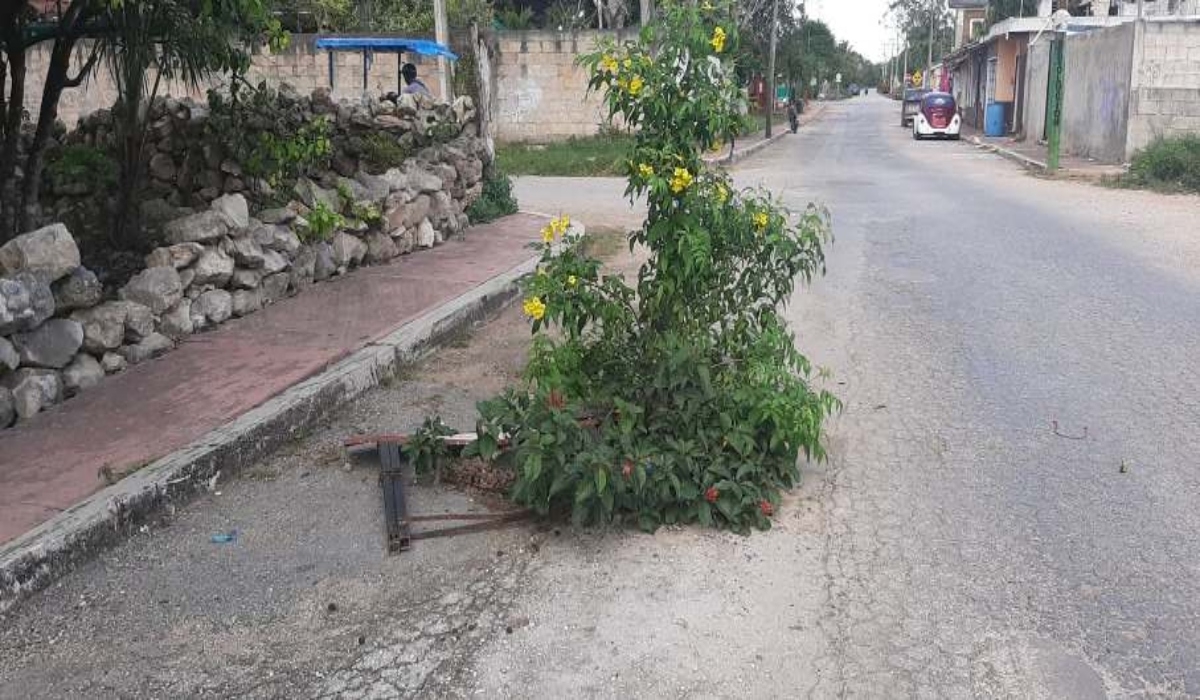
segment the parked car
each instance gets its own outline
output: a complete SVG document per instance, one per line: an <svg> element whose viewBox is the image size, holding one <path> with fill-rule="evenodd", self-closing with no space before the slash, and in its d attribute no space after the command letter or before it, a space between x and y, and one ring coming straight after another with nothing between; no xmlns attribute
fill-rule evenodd
<svg viewBox="0 0 1200 700"><path fill-rule="evenodd" d="M912 131L914 139L919 140L926 137L944 137L956 140L960 139L961 127L961 118L958 112L956 102L952 95L942 92L929 92L920 100L918 112L913 119Z"/></svg>
<svg viewBox="0 0 1200 700"><path fill-rule="evenodd" d="M929 91L924 89L916 88L906 88L903 94L901 124L904 128L910 126L913 122L914 118L920 111L921 102L924 97Z"/></svg>

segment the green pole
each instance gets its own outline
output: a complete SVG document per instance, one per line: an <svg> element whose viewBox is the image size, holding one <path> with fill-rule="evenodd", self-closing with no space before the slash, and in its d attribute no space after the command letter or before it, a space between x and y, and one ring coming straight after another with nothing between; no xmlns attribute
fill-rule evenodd
<svg viewBox="0 0 1200 700"><path fill-rule="evenodd" d="M1047 131L1048 149L1047 166L1050 171L1055 171L1059 168L1060 160L1062 118L1065 64L1064 55L1064 41L1061 37L1057 37L1051 42L1050 51L1050 60L1047 117Z"/></svg>

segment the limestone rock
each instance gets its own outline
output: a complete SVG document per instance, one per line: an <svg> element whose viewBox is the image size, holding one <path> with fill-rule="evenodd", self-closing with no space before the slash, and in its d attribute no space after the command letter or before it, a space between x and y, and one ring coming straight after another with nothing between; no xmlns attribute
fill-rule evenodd
<svg viewBox="0 0 1200 700"><path fill-rule="evenodd" d="M54 296L49 283L29 272L21 272L10 278L0 277L0 335L31 329L39 325L54 314L55 310Z"/></svg>
<svg viewBox="0 0 1200 700"><path fill-rule="evenodd" d="M229 222L231 228L235 230L244 230L250 226L250 216L247 202L244 196L240 194L229 194L215 199L211 205L212 210L223 214Z"/></svg>
<svg viewBox="0 0 1200 700"><path fill-rule="evenodd" d="M84 338L83 326L78 322L68 319L51 319L32 331L17 334L12 337L12 343L20 357L21 365L28 367L60 369L69 364L82 345Z"/></svg>
<svg viewBox="0 0 1200 700"><path fill-rule="evenodd" d="M106 374L111 374L118 373L125 370L128 366L127 360L121 355L114 352L108 352L103 355L100 362L101 366Z"/></svg>
<svg viewBox="0 0 1200 700"><path fill-rule="evenodd" d="M232 295L225 290L215 289L203 293L191 304L191 315L194 327L206 327L212 325L217 325L226 321L232 316Z"/></svg>
<svg viewBox="0 0 1200 700"><path fill-rule="evenodd" d="M157 248L146 256L145 262L147 267L172 267L178 270L188 267L203 253L205 247L198 243L190 242Z"/></svg>
<svg viewBox="0 0 1200 700"><path fill-rule="evenodd" d="M220 287L228 283L234 271L234 259L217 248L207 248L191 269L195 274L193 285L214 285Z"/></svg>
<svg viewBox="0 0 1200 700"><path fill-rule="evenodd" d="M96 386L105 377L105 372L100 363L89 354L81 353L75 357L72 361L62 372L62 384L65 396L72 396L82 391Z"/></svg>
<svg viewBox="0 0 1200 700"><path fill-rule="evenodd" d="M191 302L185 299L181 301L161 316L158 331L165 336L177 341L194 332L191 316Z"/></svg>
<svg viewBox="0 0 1200 700"><path fill-rule="evenodd" d="M387 223L390 229L403 228L413 228L419 225L421 221L429 216L433 200L430 196L422 194L403 206L390 210L387 215Z"/></svg>
<svg viewBox="0 0 1200 700"><path fill-rule="evenodd" d="M16 370L20 364L20 356L10 341L0 336L0 375L7 371Z"/></svg>
<svg viewBox="0 0 1200 700"><path fill-rule="evenodd" d="M230 229L230 222L226 215L214 210L208 210L169 222L163 226L163 235L166 241L172 244L195 242L200 243L205 243L217 240L226 235Z"/></svg>
<svg viewBox="0 0 1200 700"><path fill-rule="evenodd" d="M61 278L80 266L80 254L74 238L63 224L57 223L17 237L0 247L0 277L14 277L23 272L29 273L47 285Z"/></svg>
<svg viewBox="0 0 1200 700"><path fill-rule="evenodd" d="M259 270L251 270L239 268L235 270L230 280L229 286L234 289L253 289L258 287L263 273Z"/></svg>
<svg viewBox="0 0 1200 700"><path fill-rule="evenodd" d="M314 281L319 282L325 281L334 276L338 267L334 259L332 246L328 243L324 242L320 242L313 245L313 250L315 258L314 265Z"/></svg>
<svg viewBox="0 0 1200 700"><path fill-rule="evenodd" d="M430 248L434 246L437 239L437 235L432 224L428 219L424 219L417 229L415 236L415 245L420 248Z"/></svg>
<svg viewBox="0 0 1200 700"><path fill-rule="evenodd" d="M264 278L260 289L262 304L265 306L273 303L286 297L290 281L290 275L286 273L279 273Z"/></svg>
<svg viewBox="0 0 1200 700"><path fill-rule="evenodd" d="M363 199L376 203L380 203L387 198L392 190L390 181L385 177L372 175L364 171L361 171L355 174L355 179L363 188L364 195Z"/></svg>
<svg viewBox="0 0 1200 700"><path fill-rule="evenodd" d="M413 231L409 229L399 229L392 232L391 236L397 248L398 253L405 254L411 253L415 246L415 237Z"/></svg>
<svg viewBox="0 0 1200 700"><path fill-rule="evenodd" d="M28 420L39 412L61 400L62 396L62 385L58 373L53 370L23 368L5 377L4 384L12 393L14 411L19 419Z"/></svg>
<svg viewBox="0 0 1200 700"><path fill-rule="evenodd" d="M309 246L302 246L295 254L292 264L290 278L290 286L292 290L300 291L312 284L315 276L316 254L313 248Z"/></svg>
<svg viewBox="0 0 1200 700"><path fill-rule="evenodd" d="M176 304L182 298L183 286L178 272L173 266L169 267L149 267L130 280L120 292L122 299L142 304L150 308L153 314L160 314Z"/></svg>
<svg viewBox="0 0 1200 700"><path fill-rule="evenodd" d="M55 301L56 313L60 314L77 309L89 308L101 302L103 295L103 286L95 274L80 266L51 286Z"/></svg>
<svg viewBox="0 0 1200 700"><path fill-rule="evenodd" d="M297 215L295 211L289 208L274 208L259 212L258 219L265 224L287 224L293 221Z"/></svg>
<svg viewBox="0 0 1200 700"><path fill-rule="evenodd" d="M367 246L359 239L345 232L339 232L333 237L332 246L333 262L338 267L350 267L361 263L367 252Z"/></svg>
<svg viewBox="0 0 1200 700"><path fill-rule="evenodd" d="M281 254L272 250L263 250L263 261L262 270L264 275L269 275L285 271L291 266L288 260Z"/></svg>
<svg viewBox="0 0 1200 700"><path fill-rule="evenodd" d="M233 292L231 299L231 309L233 317L241 317L257 311L262 307L261 291L257 289L243 289Z"/></svg>
<svg viewBox="0 0 1200 700"><path fill-rule="evenodd" d="M125 312L124 323L125 330L124 335L124 340L129 343L139 343L154 332L154 315L149 307L135 302L127 301L123 303Z"/></svg>
<svg viewBox="0 0 1200 700"><path fill-rule="evenodd" d="M107 302L93 308L74 312L71 318L81 324L83 331L83 346L89 353L98 354L118 348L125 338L125 323L128 312L126 302Z"/></svg>
<svg viewBox="0 0 1200 700"><path fill-rule="evenodd" d="M288 226L278 225L269 225L257 228L254 232L255 239L261 247L280 253L290 257L299 249L301 242L296 234Z"/></svg>
<svg viewBox="0 0 1200 700"><path fill-rule="evenodd" d="M377 264L386 262L399 255L399 251L390 236L381 232L374 232L367 235L367 249L366 261L370 264Z"/></svg>
<svg viewBox="0 0 1200 700"><path fill-rule="evenodd" d="M249 235L243 235L232 239L229 248L229 252L239 266L252 269L262 268L264 264L264 251L255 238Z"/></svg>
<svg viewBox="0 0 1200 700"><path fill-rule="evenodd" d="M322 188L308 178L302 178L295 186L296 194L305 205L310 208L316 208L318 204L323 204L329 209L336 212L341 210L342 204L338 192Z"/></svg>
<svg viewBox="0 0 1200 700"><path fill-rule="evenodd" d="M157 333L153 333L138 344L122 346L118 351L130 365L135 365L168 352L174 347L173 342L165 336Z"/></svg>

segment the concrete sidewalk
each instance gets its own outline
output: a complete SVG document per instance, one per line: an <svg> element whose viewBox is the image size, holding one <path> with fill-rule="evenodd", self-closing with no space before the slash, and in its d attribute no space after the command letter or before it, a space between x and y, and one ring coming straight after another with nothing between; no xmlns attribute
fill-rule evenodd
<svg viewBox="0 0 1200 700"><path fill-rule="evenodd" d="M467 308L447 304L478 292L482 304L486 284L530 265L538 255L526 245L538 239L543 217L521 214L470 229L465 238L394 260L391 264L359 269L342 278L312 288L243 319L232 321L213 332L192 336L165 357L136 366L23 425L0 434L0 544L0 561L12 553L16 539L49 520L71 515L79 503L107 486L100 472L121 473L143 467L163 457L205 442L214 431L420 318L432 329L446 318L426 318L433 310L447 307L447 314Z"/></svg>
<svg viewBox="0 0 1200 700"><path fill-rule="evenodd" d="M963 138L970 143L1020 164L1032 170L1051 174L1047 164L1048 149L1045 144L1029 140L1019 141L1011 137L987 137L970 128L964 128ZM1055 176L1094 181L1118 176L1125 172L1123 166L1099 163L1088 159L1062 154L1059 169L1053 173Z"/></svg>

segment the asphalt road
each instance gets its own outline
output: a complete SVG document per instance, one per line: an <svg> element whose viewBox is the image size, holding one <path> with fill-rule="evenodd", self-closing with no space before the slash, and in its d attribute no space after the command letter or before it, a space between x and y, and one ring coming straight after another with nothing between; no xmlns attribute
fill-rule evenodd
<svg viewBox="0 0 1200 700"><path fill-rule="evenodd" d="M346 432L413 429L428 412L469 425L473 403L516 378L528 336L515 310L413 373L366 396L324 428L90 563L0 620L0 697L482 697L486 698L1001 697L1010 698L1200 697L1200 200L1040 179L962 143L912 142L896 124L896 104L872 97L831 106L823 118L741 166L736 177L746 186L766 185L793 209L818 200L834 212L828 275L798 294L788 312L803 350L828 369L846 410L830 424L828 464L805 466L806 482L785 501L772 531L747 537L687 528L642 533L530 529L423 542L401 557L386 557L379 546L379 499L372 466L347 464L336 446ZM517 194L528 209L570 213L591 226L632 225L638 214L621 203L619 182L537 180L518 182ZM428 487L413 491L418 511L475 508L461 493ZM212 544L210 536L234 528L240 535L233 545Z"/></svg>
<svg viewBox="0 0 1200 700"><path fill-rule="evenodd" d="M843 380L847 411L834 430L836 446L824 493L822 640L832 658L815 694L1090 697L1200 695L1200 234L1200 199L1110 190L1084 184L1039 180L963 144L914 142L893 121L894 104L875 99L840 106L815 129L754 162L741 177L764 182L795 207L812 198L834 211L836 236L827 278L793 308L802 341Z"/></svg>

